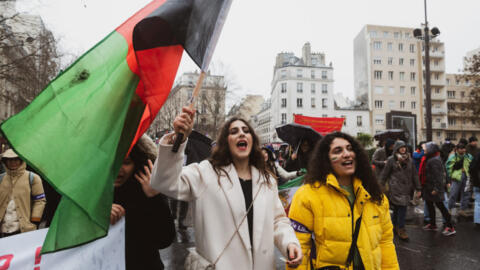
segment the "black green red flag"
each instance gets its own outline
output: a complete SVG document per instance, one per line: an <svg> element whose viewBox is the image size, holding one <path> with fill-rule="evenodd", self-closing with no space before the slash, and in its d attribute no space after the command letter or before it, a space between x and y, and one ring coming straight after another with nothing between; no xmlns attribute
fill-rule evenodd
<svg viewBox="0 0 480 270"><path fill-rule="evenodd" d="M173 84L184 48L198 65L207 66L231 1L211 0L155 0L139 11L83 55L49 84L33 102L22 111L1 124L0 129L16 152L32 167L44 177L62 196L42 249L43 253L55 251L86 243L106 235L109 225L109 219L113 196L113 183L123 160L129 149L147 129L167 98Z"/></svg>

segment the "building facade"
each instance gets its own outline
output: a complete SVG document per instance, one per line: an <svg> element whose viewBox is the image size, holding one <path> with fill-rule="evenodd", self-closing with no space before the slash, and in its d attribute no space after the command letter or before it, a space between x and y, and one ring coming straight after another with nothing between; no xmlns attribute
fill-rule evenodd
<svg viewBox="0 0 480 270"><path fill-rule="evenodd" d="M413 144L426 138L426 129L424 103L424 79L423 75L424 65L423 59L424 55L422 42L413 37L413 28L372 25L366 25L354 39L354 83L356 99L367 106L370 114L371 135L389 128L401 128L410 134L409 144ZM444 130L447 120L445 80L444 44L438 40L433 39L430 46L432 103L432 108L434 140L439 141L443 140L445 135Z"/></svg>
<svg viewBox="0 0 480 270"><path fill-rule="evenodd" d="M195 102L196 111L194 129L214 139L216 137L219 128L225 120L225 97L227 89L223 76L213 75L208 73L205 77L198 97ZM159 137L161 132L172 128L174 119L180 112L182 107L188 105L199 76L198 72L189 72L181 75L176 81L169 95L167 100L161 109L150 129L149 134Z"/></svg>
<svg viewBox="0 0 480 270"><path fill-rule="evenodd" d="M273 133L276 132L272 129L271 118L272 120L271 109L271 101L272 100L268 99L262 103L260 111L256 115L252 116L251 121L255 128L255 131L260 140L260 144L265 144L272 143Z"/></svg>
<svg viewBox="0 0 480 270"><path fill-rule="evenodd" d="M250 121L253 115L254 116L255 115L260 111L265 100L264 100L263 96L259 95L246 95L240 102L232 106L227 116L230 117L236 116L245 119L246 121Z"/></svg>
<svg viewBox="0 0 480 270"><path fill-rule="evenodd" d="M448 120L446 128L446 137L453 141L457 141L461 138L468 138L471 136L480 137L480 116L472 114L471 110L469 110L470 94L472 84L477 83L468 81L461 77L461 74L446 74L447 101L448 115Z"/></svg>
<svg viewBox="0 0 480 270"><path fill-rule="evenodd" d="M276 58L271 86L271 130L279 125L293 122L293 115L298 114L315 117L334 117L334 102L333 89L334 81L332 64L326 65L324 53L311 52L311 48L310 43L306 43L302 49L302 56L298 57L291 53L279 53ZM271 141L278 141L276 133L272 133Z"/></svg>

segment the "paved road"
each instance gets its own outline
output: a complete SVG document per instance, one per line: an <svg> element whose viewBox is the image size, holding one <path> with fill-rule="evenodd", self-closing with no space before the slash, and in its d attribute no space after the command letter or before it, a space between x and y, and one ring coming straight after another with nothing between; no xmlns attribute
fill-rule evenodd
<svg viewBox="0 0 480 270"><path fill-rule="evenodd" d="M476 229L470 220L459 220L457 223L457 235L446 237L442 235L440 231L437 232L423 231L422 227L423 223L423 216L422 207L410 207L407 216L407 231L410 237L410 241L406 242L394 239L399 260L400 268L406 270L414 269L431 270L449 270L454 269L471 270L480 269L480 230ZM190 247L194 245L193 229L189 227L186 232L177 232L177 241L168 248L161 251L161 256L167 269L178 270L183 270L183 265L184 259L187 253L186 248ZM284 263L279 259L276 260L277 269L284 269ZM441 215L437 210L437 224L441 224ZM280 257L278 250L276 258Z"/></svg>

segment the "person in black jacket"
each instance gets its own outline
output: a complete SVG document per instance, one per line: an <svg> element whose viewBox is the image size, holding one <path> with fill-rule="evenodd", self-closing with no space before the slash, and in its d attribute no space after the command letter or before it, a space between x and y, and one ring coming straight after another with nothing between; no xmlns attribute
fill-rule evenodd
<svg viewBox="0 0 480 270"><path fill-rule="evenodd" d="M442 234L446 236L452 235L456 233L452 223L450 214L443 203L444 199L445 185L446 177L441 158L438 145L432 142L428 142L426 145L426 156L425 167L421 173L426 175L422 193L430 216L430 222L423 227L426 230L435 231L437 230L435 214L435 205L440 210L445 222L445 227Z"/></svg>
<svg viewBox="0 0 480 270"><path fill-rule="evenodd" d="M480 229L480 153L478 153L474 158L470 165L470 186L469 188L473 189L474 196L475 200L474 213L474 222L477 228Z"/></svg>
<svg viewBox="0 0 480 270"><path fill-rule="evenodd" d="M155 144L144 134L132 149L128 157L125 158L116 180L115 181L114 203L112 204L111 219L111 224L116 223L121 217L125 215L125 251L126 269L140 269L144 270L153 269L165 269L160 257L159 249L168 247L172 242L175 236L175 227L172 216L165 197L154 190L149 186L149 178L157 152Z"/></svg>

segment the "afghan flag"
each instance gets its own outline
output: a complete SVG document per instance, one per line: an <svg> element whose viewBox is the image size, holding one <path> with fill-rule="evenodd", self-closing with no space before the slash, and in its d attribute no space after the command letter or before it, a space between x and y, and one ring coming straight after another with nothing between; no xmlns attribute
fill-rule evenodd
<svg viewBox="0 0 480 270"><path fill-rule="evenodd" d="M145 132L167 98L172 87L184 48L200 67L207 67L231 2L227 0L155 0L138 12L83 55L77 61L50 83L28 107L2 124L0 129L16 152L62 195L42 249L43 253L64 249L90 242L107 234L114 189L113 184L124 158L140 136Z"/></svg>

